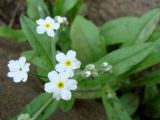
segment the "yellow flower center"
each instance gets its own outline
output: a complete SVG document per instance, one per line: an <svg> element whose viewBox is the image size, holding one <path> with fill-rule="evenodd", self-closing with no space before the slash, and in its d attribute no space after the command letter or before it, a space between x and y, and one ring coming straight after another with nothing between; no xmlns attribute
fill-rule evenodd
<svg viewBox="0 0 160 120"><path fill-rule="evenodd" d="M67 66L71 66L71 61L70 60L66 60L65 65Z"/></svg>
<svg viewBox="0 0 160 120"><path fill-rule="evenodd" d="M64 82L61 82L61 81L57 83L57 87L60 89L64 87Z"/></svg>
<svg viewBox="0 0 160 120"><path fill-rule="evenodd" d="M46 23L45 26L45 28L50 28L52 26L48 23Z"/></svg>

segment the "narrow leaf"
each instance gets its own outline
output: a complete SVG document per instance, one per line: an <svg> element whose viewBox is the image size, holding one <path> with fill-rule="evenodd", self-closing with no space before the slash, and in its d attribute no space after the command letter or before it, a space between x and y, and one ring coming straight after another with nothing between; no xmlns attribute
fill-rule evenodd
<svg viewBox="0 0 160 120"><path fill-rule="evenodd" d="M26 41L26 38L22 30L19 30L13 29L7 26L0 26L0 37L3 37L15 40L16 41L21 42Z"/></svg>

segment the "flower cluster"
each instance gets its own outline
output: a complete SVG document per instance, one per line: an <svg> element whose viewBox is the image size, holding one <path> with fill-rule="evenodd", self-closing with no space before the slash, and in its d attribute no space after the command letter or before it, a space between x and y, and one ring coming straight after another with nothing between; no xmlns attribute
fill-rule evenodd
<svg viewBox="0 0 160 120"><path fill-rule="evenodd" d="M53 97L57 100L63 99L66 100L70 100L71 98L71 90L76 90L77 88L77 81L73 79L70 78L74 76L74 70L78 68L80 68L81 63L80 62L76 57L76 52L71 50L69 50L65 56L65 54L61 52L57 53L56 58L56 59L59 63L55 66L56 71L52 71L48 74L49 82L45 84L44 88L46 92L51 93L53 93Z"/></svg>
<svg viewBox="0 0 160 120"><path fill-rule="evenodd" d="M112 71L112 67L109 63L105 62L101 64L99 68L96 68L94 64L90 64L86 65L86 66L83 72L82 71L82 76L85 78L94 77L92 78L98 77L99 73L111 73Z"/></svg>
<svg viewBox="0 0 160 120"><path fill-rule="evenodd" d="M63 99L64 100L70 100L72 95L71 92L72 90L76 90L77 88L77 84L78 84L76 80L72 78L74 75L74 70L80 68L81 64L81 63L76 57L76 52L72 50L70 50L65 54L61 52L58 52L55 57L58 62L59 63L55 65L55 70L48 73L48 76L49 82L44 84L44 90L48 93L53 93L53 97L57 100ZM24 57L20 57L19 60L10 60L8 65L9 69L8 76L9 77L13 78L13 81L17 83L22 81L25 82L27 82L30 63L26 63L26 58ZM54 37L56 33L55 32L62 26L60 25L64 25L68 24L66 17L64 17L56 16L55 19L52 18L48 16L44 19L40 19L35 22L38 24L36 30L38 34L42 34L46 32L48 36L53 37ZM98 76L99 74L99 72L112 72L112 66L110 65L106 62L105 62L101 64L100 68L97 69L94 64L90 64L85 67L84 71L83 71L79 74L81 75L85 78L91 77L94 78Z"/></svg>
<svg viewBox="0 0 160 120"><path fill-rule="evenodd" d="M55 19L52 18L48 16L44 19L38 19L36 22L38 25L36 29L36 30L38 34L42 34L46 32L48 36L53 37L55 36L55 32L59 29L61 24L67 24L68 22L66 17L64 17L56 16Z"/></svg>
<svg viewBox="0 0 160 120"><path fill-rule="evenodd" d="M72 50L69 50L66 55L64 53L60 52L56 54L56 59L59 63L55 66L56 71L52 71L48 73L48 76L49 82L44 85L44 90L49 93L53 93L53 97L57 100L63 99L66 100L70 100L71 98L71 90L76 90L77 88L77 81L71 78L72 77L74 76L74 70L80 68L81 64L81 63L76 57L76 52ZM21 81L26 82L28 77L29 68L30 64L28 63L26 63L26 58L24 57L20 57L19 60L10 60L8 66L10 71L8 73L8 77L12 77L14 82L16 82L16 83Z"/></svg>

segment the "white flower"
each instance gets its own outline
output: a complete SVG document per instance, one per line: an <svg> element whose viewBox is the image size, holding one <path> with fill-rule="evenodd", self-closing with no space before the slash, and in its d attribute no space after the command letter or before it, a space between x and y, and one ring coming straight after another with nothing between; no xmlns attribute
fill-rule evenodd
<svg viewBox="0 0 160 120"><path fill-rule="evenodd" d="M71 77L74 75L74 71L72 70L79 68L80 68L81 63L78 59L77 61L76 54L76 52L71 50L69 50L65 56L65 54L61 52L57 54L56 55L56 59L59 63L55 66L56 71L61 72L69 72Z"/></svg>
<svg viewBox="0 0 160 120"><path fill-rule="evenodd" d="M26 82L28 78L28 74L30 63L26 63L26 58L24 57L20 57L19 60L10 60L8 65L9 69L9 71L7 75L9 77L13 78L13 81L17 83L21 81Z"/></svg>
<svg viewBox="0 0 160 120"><path fill-rule="evenodd" d="M59 24L68 24L67 18L66 17L56 16L55 19Z"/></svg>
<svg viewBox="0 0 160 120"><path fill-rule="evenodd" d="M48 16L48 17L45 18L47 19L40 19L35 22L38 24L38 25L36 29L36 30L38 34L42 34L46 32L48 36L53 37L55 36L55 30L58 30L60 26L60 24L55 21L55 20Z"/></svg>
<svg viewBox="0 0 160 120"><path fill-rule="evenodd" d="M76 90L77 88L77 81L73 79L69 79L69 75L66 72L58 73L55 71L51 71L48 75L48 77L50 81L51 82L46 83L44 87L44 90L49 93L53 93L53 97L57 100L63 99L66 100L70 100L71 98L71 90Z"/></svg>

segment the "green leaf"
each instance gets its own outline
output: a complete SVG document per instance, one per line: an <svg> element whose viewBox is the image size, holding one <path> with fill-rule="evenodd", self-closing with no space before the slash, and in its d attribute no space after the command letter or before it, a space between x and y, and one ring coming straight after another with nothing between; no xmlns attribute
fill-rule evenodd
<svg viewBox="0 0 160 120"><path fill-rule="evenodd" d="M160 26L158 29L157 27L149 38L148 40L149 42L153 42L159 39L160 39Z"/></svg>
<svg viewBox="0 0 160 120"><path fill-rule="evenodd" d="M50 81L48 79L48 73L51 71L46 71L46 70L42 68L38 68L37 71L37 73L39 77L42 81L46 83L46 82Z"/></svg>
<svg viewBox="0 0 160 120"><path fill-rule="evenodd" d="M42 94L37 97L26 106L19 115L22 114L29 114L31 118L31 119L35 120L35 119L39 120L43 120L50 116L55 110L57 107L58 103L59 102L53 99L51 94L45 93Z"/></svg>
<svg viewBox="0 0 160 120"><path fill-rule="evenodd" d="M75 102L75 95L73 93L72 96L71 100L67 101L63 100L61 100L59 106L60 104L60 108L63 112L67 112L71 110Z"/></svg>
<svg viewBox="0 0 160 120"><path fill-rule="evenodd" d="M129 115L133 115L136 111L138 107L139 103L139 99L137 95L129 93L128 94L124 94L120 99L125 108L129 114Z"/></svg>
<svg viewBox="0 0 160 120"><path fill-rule="evenodd" d="M90 63L91 63L97 60L103 56L104 56L105 52L105 46L101 40L99 35L99 31L97 27L91 22L80 16L77 16L74 21L71 27L71 32L70 34L72 42L72 49L74 49L77 53L77 57L79 58L83 65Z"/></svg>
<svg viewBox="0 0 160 120"><path fill-rule="evenodd" d="M45 5L44 0L26 0L27 6L27 14L31 19L35 20L40 18L44 18L48 13L49 15L48 9L47 11L47 6Z"/></svg>
<svg viewBox="0 0 160 120"><path fill-rule="evenodd" d="M117 19L116 19L106 23L100 28L100 34L104 37L105 43L106 45L110 45L122 43L129 41L131 41L135 35L135 34L137 30L137 26L138 18L134 17L125 17Z"/></svg>
<svg viewBox="0 0 160 120"><path fill-rule="evenodd" d="M157 26L159 21L160 21L160 9L157 8L157 9L151 11L145 14L139 19L138 23L138 27L137 32L134 37L131 41L125 43L124 46L129 46L135 43L142 43L148 40L148 39L151 35L153 31L154 31Z"/></svg>
<svg viewBox="0 0 160 120"><path fill-rule="evenodd" d="M133 81L132 84L134 86L139 86L145 85L149 85L153 84L151 85L155 84L160 83L160 79L159 81L160 75L160 70L156 70L158 71L154 71L148 74L143 77L138 79L138 80Z"/></svg>
<svg viewBox="0 0 160 120"><path fill-rule="evenodd" d="M36 33L36 25L33 21L28 18L24 16L22 18L21 16L21 20L20 18L22 28L31 46L36 53L38 55L43 56L43 59L44 57L46 64L47 62L47 65L49 68L50 71L53 67L52 62L53 64L55 63L55 59L52 60L52 54L51 45L51 41L52 39L48 37L49 36L42 34L44 35L40 35Z"/></svg>
<svg viewBox="0 0 160 120"><path fill-rule="evenodd" d="M87 12L87 6L84 1L85 0L78 0L76 4L72 9L67 12L68 19L70 20L70 24L72 22L77 15L81 15L85 16Z"/></svg>
<svg viewBox="0 0 160 120"><path fill-rule="evenodd" d="M160 61L160 56L159 58L160 52L160 39L156 41L155 40L153 47L153 49L149 55L142 61L131 69L128 74L131 74L136 73L149 67L155 64L158 64Z"/></svg>
<svg viewBox="0 0 160 120"><path fill-rule="evenodd" d="M58 37L59 37L58 43L57 43L60 47L63 52L66 52L71 49L71 40L69 34L69 28L68 28L64 31L60 32Z"/></svg>
<svg viewBox="0 0 160 120"><path fill-rule="evenodd" d="M0 26L0 37L3 37L15 40L16 41L21 42L26 41L26 38L22 30L19 30L13 29L7 26Z"/></svg>
<svg viewBox="0 0 160 120"><path fill-rule="evenodd" d="M65 0L63 6L63 13L65 14L66 13L74 7L78 1L79 0Z"/></svg>
<svg viewBox="0 0 160 120"><path fill-rule="evenodd" d="M104 38L106 44L108 45L122 43L124 44L123 47L129 46L135 43L141 43L147 41L148 39L151 35L155 29L158 24L158 23L160 19L160 9L155 9L145 14L141 17L140 18L132 17L126 17L115 20L114 20L103 25L100 30L101 34Z"/></svg>
<svg viewBox="0 0 160 120"><path fill-rule="evenodd" d="M150 84L152 85L148 84L145 86L145 90L144 101L145 103L150 101L151 100L155 97L156 97L157 94L158 96L158 89L156 84Z"/></svg>
<svg viewBox="0 0 160 120"><path fill-rule="evenodd" d="M79 0L57 0L55 1L54 14L56 15L60 15L64 16L65 14L75 6L78 1Z"/></svg>
<svg viewBox="0 0 160 120"><path fill-rule="evenodd" d="M131 68L139 63L145 58L148 56L151 51L152 51L153 47L154 44L150 43L146 43L144 44L140 44L134 45L130 47L122 48L114 51L106 55L102 58L96 62L95 63L96 66L98 66L102 64L103 62L107 62L113 66L113 74L116 75L120 75L126 72L131 69Z"/></svg>
<svg viewBox="0 0 160 120"><path fill-rule="evenodd" d="M117 88L122 82L124 85L124 81L127 81L128 79L129 78L121 77L118 75L122 75L146 58L150 52L151 52L153 48L153 44L151 43L144 43L146 44L142 44L134 45L130 47L122 48L118 50L112 52L108 54L93 64L95 64L98 68L103 62L107 62L113 66L112 73L113 74L99 74L99 75L96 79L92 81L93 80L81 81L79 83L79 87L82 88L89 88L100 87L105 84L108 84L114 88L117 89ZM117 76L119 77L116 77Z"/></svg>
<svg viewBox="0 0 160 120"><path fill-rule="evenodd" d="M35 52L31 50L32 51L26 51L22 53L22 56L25 56L27 59L29 61L33 64L37 66L37 67L45 70L49 72L48 70L50 69L48 65L47 67L47 63L44 57L45 56L40 55L36 55L36 53Z"/></svg>
<svg viewBox="0 0 160 120"><path fill-rule="evenodd" d="M107 117L108 115L108 120L131 120L131 119L128 113L125 109L123 105L119 99L118 98L113 91L110 90L107 92L112 94L112 98L108 98L106 93L103 91L102 94L102 99L103 103L106 113Z"/></svg>
<svg viewBox="0 0 160 120"><path fill-rule="evenodd" d="M146 116L153 118L160 118L160 113L159 115L160 111L160 96L158 92L158 95L144 105L143 110L143 114Z"/></svg>

